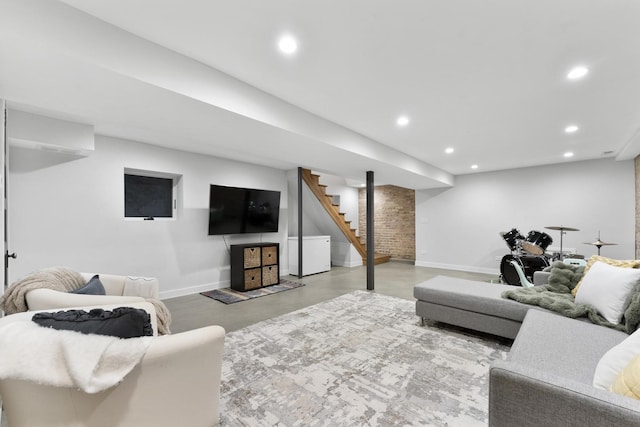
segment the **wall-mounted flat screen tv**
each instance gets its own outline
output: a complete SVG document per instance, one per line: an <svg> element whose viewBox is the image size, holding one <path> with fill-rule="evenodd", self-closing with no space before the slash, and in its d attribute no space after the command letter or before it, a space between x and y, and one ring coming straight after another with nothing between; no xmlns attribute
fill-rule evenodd
<svg viewBox="0 0 640 427"><path fill-rule="evenodd" d="M208 235L216 235L277 232L278 228L280 197L280 191L265 190L233 187L215 185L210 185L209 227Z"/></svg>

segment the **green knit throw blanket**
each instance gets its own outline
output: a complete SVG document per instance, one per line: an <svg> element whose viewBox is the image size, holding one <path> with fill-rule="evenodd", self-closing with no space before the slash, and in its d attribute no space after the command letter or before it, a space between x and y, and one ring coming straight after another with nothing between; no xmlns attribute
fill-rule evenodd
<svg viewBox="0 0 640 427"><path fill-rule="evenodd" d="M555 261L552 266L548 284L535 286L531 288L516 288L502 293L502 298L511 299L526 304L538 306L571 318L587 317L592 323L622 331L630 334L634 332L640 323L640 283L636 285L629 305L625 311L621 324L613 324L600 315L593 306L586 304L576 304L571 291L577 284L584 273L584 267L578 267L566 264L560 261Z"/></svg>

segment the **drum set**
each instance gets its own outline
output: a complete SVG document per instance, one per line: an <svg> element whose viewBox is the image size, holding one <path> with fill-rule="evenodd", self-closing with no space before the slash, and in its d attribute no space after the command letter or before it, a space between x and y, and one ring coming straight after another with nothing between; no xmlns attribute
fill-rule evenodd
<svg viewBox="0 0 640 427"><path fill-rule="evenodd" d="M533 272L542 270L550 265L551 256L547 255L545 252L547 248L554 240L546 233L534 230L530 231L526 237L520 233L519 229L513 228L508 232L501 232L500 235L505 241L511 252L503 257L500 264L501 280L506 283L517 286L522 285L520 277L513 263L518 265L528 280L532 282Z"/></svg>

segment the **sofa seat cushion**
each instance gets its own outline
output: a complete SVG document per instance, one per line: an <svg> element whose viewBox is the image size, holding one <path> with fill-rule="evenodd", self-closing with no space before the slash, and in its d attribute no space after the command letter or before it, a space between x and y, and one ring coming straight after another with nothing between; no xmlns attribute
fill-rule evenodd
<svg viewBox="0 0 640 427"><path fill-rule="evenodd" d="M418 284L414 288L414 297L419 300L454 308L513 320L521 322L528 310L535 307L519 303L515 301L502 298L501 294L506 290L513 289L513 286L490 283L443 276L437 276L432 279Z"/></svg>
<svg viewBox="0 0 640 427"><path fill-rule="evenodd" d="M583 321L577 320L538 310L529 310L508 355L508 359L539 370L564 378L590 385L593 381L593 375L600 360L607 351L625 340L629 336L622 332Z"/></svg>

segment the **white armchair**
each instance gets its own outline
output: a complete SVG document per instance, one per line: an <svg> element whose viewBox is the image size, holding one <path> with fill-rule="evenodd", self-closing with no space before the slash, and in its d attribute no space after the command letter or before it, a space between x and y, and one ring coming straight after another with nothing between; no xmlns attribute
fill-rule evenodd
<svg viewBox="0 0 640 427"><path fill-rule="evenodd" d="M166 307L159 299L159 283L156 278L146 277L124 276L108 274L99 274L99 279L105 289L105 295L79 294L44 287L40 288L36 286L24 293L24 297L28 311L58 309L76 307L106 305L114 304L125 305L150 301L155 305L158 322L158 328L161 334L170 334L171 315ZM92 273L79 273L86 283L96 274Z"/></svg>
<svg viewBox="0 0 640 427"><path fill-rule="evenodd" d="M77 294L44 288L30 290L26 294L26 300L29 310L46 310L50 309L109 304L122 304L138 302L143 302L146 298L159 299L159 281L154 278L123 276L107 274L99 274L100 281L105 289L107 295L99 295ZM80 273L87 282L94 274L92 273Z"/></svg>
<svg viewBox="0 0 640 427"><path fill-rule="evenodd" d="M0 379L0 393L9 427L138 427L143 426L166 427L182 426L199 427L210 427L218 423L221 368L225 330L219 326L210 326L172 335L158 336L154 338L141 361L119 384L104 391L93 394L86 393L76 388L45 386L33 382L11 379ZM0 328L8 322L29 321L34 312L23 312L0 318ZM128 305L149 310L153 322L153 305L146 303ZM104 309L123 305L117 304L113 306L99 306ZM86 310L92 307L80 307Z"/></svg>

